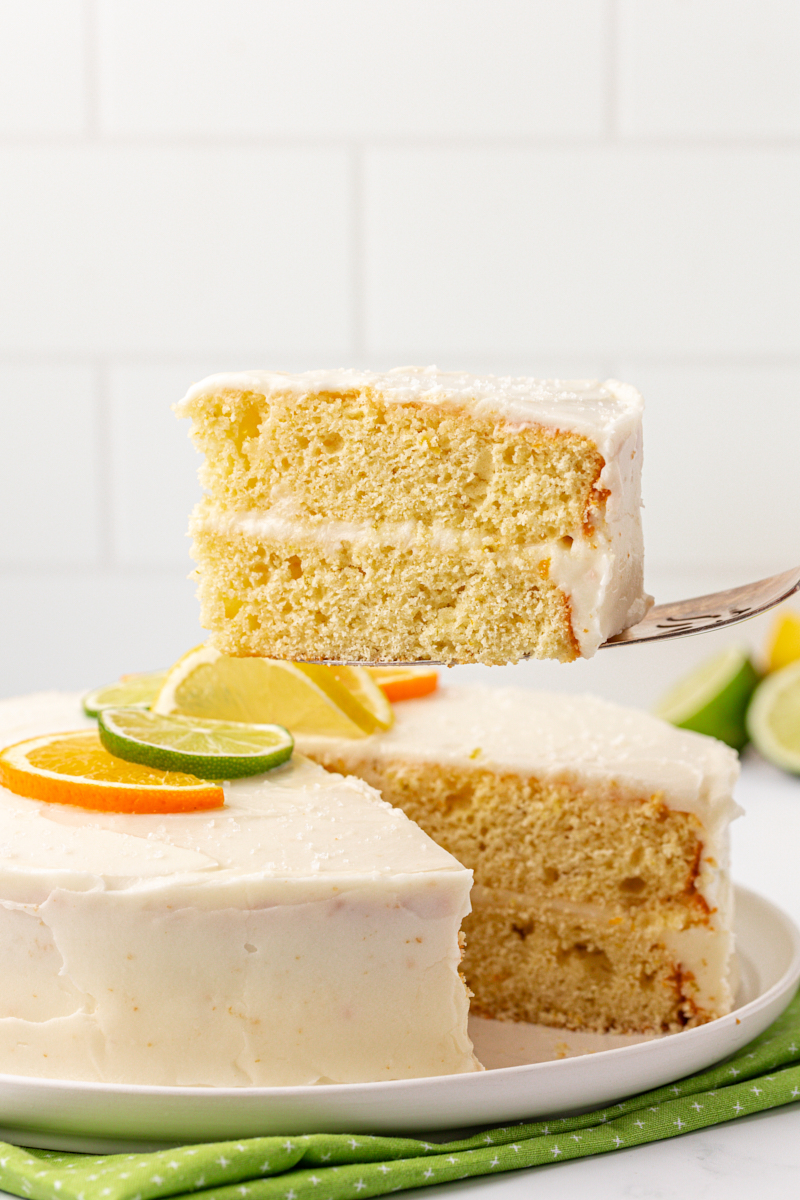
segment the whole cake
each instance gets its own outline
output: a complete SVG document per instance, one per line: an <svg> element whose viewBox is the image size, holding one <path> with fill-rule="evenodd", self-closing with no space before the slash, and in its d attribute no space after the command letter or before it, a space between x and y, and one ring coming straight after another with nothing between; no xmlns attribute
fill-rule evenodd
<svg viewBox="0 0 800 1200"><path fill-rule="evenodd" d="M736 754L717 740L676 729L656 718L594 698L471 686L447 687L428 697L397 704L393 729L365 739L298 737L298 747L329 769L361 777L402 810L475 874L463 967L477 1015L599 1031L670 1031L711 1020L731 1010L735 985L732 925L732 890L728 867L728 824L739 811L731 795L738 770Z"/></svg>
<svg viewBox="0 0 800 1200"><path fill-rule="evenodd" d="M268 774L225 785L225 807L211 812L152 814L108 813L31 800L0 787L0 1074L166 1085L255 1086L358 1082L468 1072L480 1069L467 1034L468 996L459 972L459 927L468 910L472 874L363 782L330 774L299 756ZM78 696L51 693L0 703L0 745L83 725Z"/></svg>
<svg viewBox="0 0 800 1200"><path fill-rule="evenodd" d="M207 493L191 523L204 626L224 653L305 660L418 661L513 663L528 655L566 660L592 655L604 640L643 618L649 599L643 591L640 498L642 400L632 387L618 383L542 381L403 368L382 375L350 370L310 372L298 375L264 372L216 375L193 386L177 410L193 420L192 436L206 459L200 475Z"/></svg>

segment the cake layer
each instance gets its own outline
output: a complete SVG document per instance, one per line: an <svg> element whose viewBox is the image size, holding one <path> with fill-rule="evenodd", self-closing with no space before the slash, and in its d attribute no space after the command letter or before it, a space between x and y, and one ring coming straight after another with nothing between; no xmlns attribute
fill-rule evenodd
<svg viewBox="0 0 800 1200"><path fill-rule="evenodd" d="M513 546L579 533L606 500L599 480L605 463L595 444L586 436L538 426L523 428L428 405L392 403L386 395L369 393L315 393L301 397L232 392L185 405L197 420L195 439L206 458L201 480L214 502L228 510L267 509L300 519L321 515L343 521L440 524Z"/></svg>
<svg viewBox="0 0 800 1200"><path fill-rule="evenodd" d="M519 689L461 687L397 705L393 730L362 741L300 738L304 751L329 768L355 773L377 788L476 873L474 912L465 924L467 943L464 970L479 1013L595 1029L669 1029L709 1019L729 1010L732 1000L732 918L727 826L738 810L732 798L737 756L720 742L678 730L650 716L591 698L540 694Z"/></svg>
<svg viewBox="0 0 800 1200"><path fill-rule="evenodd" d="M212 643L225 654L255 654L293 660L335 659L365 661L404 661L422 658L437 661L508 663L530 654L570 661L579 653L571 613L562 590L547 577L547 560L540 560L521 573L518 554L510 561L496 554L457 557L423 549L419 543L409 548L375 544L375 539L316 544L306 539L275 539L251 530L247 524L227 523L216 533L211 523L193 522L195 554L201 564L198 593L201 603L201 624L218 631Z"/></svg>
<svg viewBox="0 0 800 1200"><path fill-rule="evenodd" d="M466 1031L468 999L459 974L459 926L469 907L470 873L363 782L330 775L300 756L267 775L225 785L225 807L213 813L142 815L103 813L29 800L0 789L0 927L0 1071L15 1074L165 1085L260 1086L395 1079L478 1070ZM78 696L47 695L0 703L0 742L5 745L31 735L81 726Z"/></svg>
<svg viewBox="0 0 800 1200"><path fill-rule="evenodd" d="M731 936L702 926L673 930L666 916L631 911L620 917L601 907L543 903L541 899L498 893L475 887L472 914L465 924L467 947L462 967L475 993L471 1008L474 1015L531 1022L573 1029L591 1029L606 1032L671 1031L701 1023L730 1010L731 998L728 971L733 945ZM689 957L697 970L680 966Z"/></svg>
<svg viewBox="0 0 800 1200"><path fill-rule="evenodd" d="M193 387L177 410L193 419L192 437L207 457L200 475L209 494L191 522L206 623L225 652L336 658L356 657L353 645L369 645L371 659L509 662L528 654L566 659L592 654L605 639L644 616L640 506L641 397L623 384L569 383L476 377L430 370L401 369L383 375L346 371L287 376L264 372L212 377ZM363 577L340 582L335 619L313 602L317 591L324 595L333 573L350 571ZM268 606L278 604L286 625L303 626L291 646L272 627ZM216 584L234 559L239 608ZM503 571L499 601L491 611L491 575ZM304 583L284 586L285 566L291 558L294 580L312 574ZM375 644L392 627L395 643ZM497 624L500 604L512 610ZM410 604L414 592L421 592L421 605ZM555 588L561 597L545 601Z"/></svg>

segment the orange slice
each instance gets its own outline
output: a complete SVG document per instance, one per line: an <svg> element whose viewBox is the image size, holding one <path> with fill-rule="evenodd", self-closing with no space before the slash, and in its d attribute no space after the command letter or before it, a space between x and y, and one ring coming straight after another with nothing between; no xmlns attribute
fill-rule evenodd
<svg viewBox="0 0 800 1200"><path fill-rule="evenodd" d="M392 702L421 697L434 691L438 686L438 672L434 669L423 669L412 667L376 667L367 669L388 700Z"/></svg>
<svg viewBox="0 0 800 1200"><path fill-rule="evenodd" d="M192 775L146 767L116 758L102 746L97 732L82 730L32 738L7 748L0 753L0 784L16 794L38 800L112 812L141 813L187 812L221 807L224 803L224 791L219 785L206 782Z"/></svg>

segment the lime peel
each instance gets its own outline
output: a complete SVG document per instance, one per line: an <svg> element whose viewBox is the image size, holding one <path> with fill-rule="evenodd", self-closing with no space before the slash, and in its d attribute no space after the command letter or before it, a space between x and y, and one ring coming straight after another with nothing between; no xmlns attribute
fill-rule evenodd
<svg viewBox="0 0 800 1200"><path fill-rule="evenodd" d="M748 705L759 680L759 676L745 647L732 645L698 667L669 690L654 710L656 715L678 727L714 737L740 751L747 742L748 736L745 717Z"/></svg>
<svg viewBox="0 0 800 1200"><path fill-rule="evenodd" d="M241 778L261 774L283 764L291 757L295 741L284 727L272 724L253 724L180 716L166 716L139 708L102 709L98 717L98 732L104 748L118 758L163 770L187 772L200 778L213 780Z"/></svg>

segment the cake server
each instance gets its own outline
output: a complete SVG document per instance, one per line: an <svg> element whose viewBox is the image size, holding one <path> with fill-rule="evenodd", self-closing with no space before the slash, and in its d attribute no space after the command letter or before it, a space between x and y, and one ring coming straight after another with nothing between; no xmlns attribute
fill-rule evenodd
<svg viewBox="0 0 800 1200"><path fill-rule="evenodd" d="M670 639L712 631L736 624L769 610L800 590L800 566L791 570L757 581L715 593L653 606L641 621L602 643L600 649L604 648Z"/></svg>

